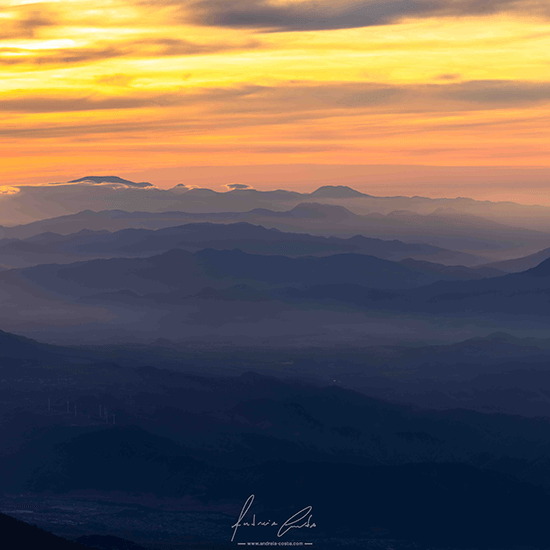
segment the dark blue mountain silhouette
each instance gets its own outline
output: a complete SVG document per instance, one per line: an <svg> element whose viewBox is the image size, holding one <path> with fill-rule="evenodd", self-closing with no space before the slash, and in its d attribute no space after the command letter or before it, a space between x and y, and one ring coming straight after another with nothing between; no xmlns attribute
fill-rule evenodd
<svg viewBox="0 0 550 550"><path fill-rule="evenodd" d="M242 222L230 224L196 223L156 230L138 229L126 229L115 232L82 230L68 235L48 231L22 240L9 238L0 240L0 251L6 263L10 262L17 267L25 267L32 264L57 262L66 263L80 257L109 256L142 256L178 248L194 251L203 248L229 249L238 248L250 253L275 254L294 256L313 254L321 255L349 252L365 254L391 260L401 260L405 258L414 258L427 260L470 264L477 261L474 256L447 250L427 244L406 243L396 240L384 240L357 235L348 239L333 237L314 236L301 233L290 233ZM293 209L290 213L283 213L286 218L298 213L318 218L327 215L324 210ZM330 214L343 220L347 219L349 212L339 207L327 206ZM492 274L499 274L498 270L492 270Z"/></svg>
<svg viewBox="0 0 550 550"><path fill-rule="evenodd" d="M369 197L369 195L362 193L351 188L347 186L323 186L315 190L309 195L313 197L318 197L334 199L342 199L364 197Z"/></svg>
<svg viewBox="0 0 550 550"><path fill-rule="evenodd" d="M418 268L362 254L338 254L319 258L313 257L290 258L285 256L248 254L238 250L220 250L206 249L195 253L179 250L172 250L149 258L96 260L66 265L45 265L0 273L0 283L23 279L63 295L87 295L92 289L129 290L140 294L187 287L191 295L196 290L209 286L221 288L240 283L248 284L252 282L270 285L298 285L302 287L318 284L352 284L384 289L416 288L442 279L454 280L466 276L478 278L481 274L467 270L465 274L450 268L446 270L436 265L434 270L423 264Z"/></svg>
<svg viewBox="0 0 550 550"><path fill-rule="evenodd" d="M28 524L4 514L0 513L0 529L2 540L2 548L6 550L19 550L23 548L34 549L77 550L84 550L89 547L79 543L70 541L52 534L33 525Z"/></svg>

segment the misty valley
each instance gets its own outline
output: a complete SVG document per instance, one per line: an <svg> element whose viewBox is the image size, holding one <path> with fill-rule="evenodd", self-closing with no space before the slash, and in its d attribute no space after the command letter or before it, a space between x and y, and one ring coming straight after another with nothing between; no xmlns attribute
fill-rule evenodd
<svg viewBox="0 0 550 550"><path fill-rule="evenodd" d="M374 197L343 186L323 187L314 192L235 190L224 193L182 186L163 191L116 177L89 176L57 187L48 217L25 209L26 224L0 226L0 526L8 548L139 550L209 550L271 545L331 549L413 550L550 549L550 208L464 199L427 199L420 197ZM106 192L126 208L99 209ZM8 200L24 201L24 192Z"/></svg>

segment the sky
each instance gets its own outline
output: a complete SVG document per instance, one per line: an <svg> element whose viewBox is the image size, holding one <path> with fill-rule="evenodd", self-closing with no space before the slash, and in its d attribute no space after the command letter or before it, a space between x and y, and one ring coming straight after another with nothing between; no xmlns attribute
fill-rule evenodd
<svg viewBox="0 0 550 550"><path fill-rule="evenodd" d="M212 174L216 185L239 181L239 167L243 167L243 179L261 189L263 180L249 181L245 168L265 166L269 173L265 185L315 188L315 173L322 179L322 165L340 166L341 184L358 172L374 175L385 193L446 195L450 182L478 197L549 203L545 195L550 173L550 3L536 0L149 0L60 0L56 1L0 0L0 185L49 183L93 174L146 175L160 188L191 181L198 168ZM305 180L292 176L292 166L314 166ZM225 167L231 167L230 181L223 182ZM474 187L463 171L476 175ZM414 177L402 179L409 166ZM438 185L437 173L446 175Z"/></svg>

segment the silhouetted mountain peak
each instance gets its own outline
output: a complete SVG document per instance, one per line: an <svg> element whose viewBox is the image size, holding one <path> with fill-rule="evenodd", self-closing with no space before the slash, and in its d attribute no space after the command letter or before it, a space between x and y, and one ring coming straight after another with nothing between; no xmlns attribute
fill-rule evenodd
<svg viewBox="0 0 550 550"><path fill-rule="evenodd" d="M11 358L44 360L48 360L55 357L58 361L62 356L67 357L67 349L44 343L28 338L0 330L0 357L7 358Z"/></svg>
<svg viewBox="0 0 550 550"><path fill-rule="evenodd" d="M0 346L4 346L8 343L12 343L16 342L19 344L24 344L35 345L39 342L22 336L18 336L11 333L0 330Z"/></svg>
<svg viewBox="0 0 550 550"><path fill-rule="evenodd" d="M193 188L186 192L187 197L188 196L199 197L205 197L205 198L219 195L220 193L217 192L213 190L206 188Z"/></svg>
<svg viewBox="0 0 550 550"><path fill-rule="evenodd" d="M180 183L173 187L174 188L169 189L169 191L174 193L181 194L185 193L191 190L191 188L184 184Z"/></svg>
<svg viewBox="0 0 550 550"><path fill-rule="evenodd" d="M113 183L120 184L132 187L153 187L152 183L146 182L135 182L121 178L117 176L88 176L78 179L69 181L68 183L78 183L91 182L96 184L107 183Z"/></svg>
<svg viewBox="0 0 550 550"><path fill-rule="evenodd" d="M369 195L364 194L351 188L347 186L322 186L315 191L310 194L310 196L315 197L322 198L339 199L346 198L369 197Z"/></svg>
<svg viewBox="0 0 550 550"><path fill-rule="evenodd" d="M8 550L19 548L37 548L63 550L85 550L89 546L84 546L77 542L73 542L57 536L40 528L35 525L31 525L4 514L0 514L0 527L3 539L2 547Z"/></svg>
<svg viewBox="0 0 550 550"><path fill-rule="evenodd" d="M91 217L96 217L101 214L99 213L89 209L87 209L73 215L68 215L71 217L86 217L84 218Z"/></svg>

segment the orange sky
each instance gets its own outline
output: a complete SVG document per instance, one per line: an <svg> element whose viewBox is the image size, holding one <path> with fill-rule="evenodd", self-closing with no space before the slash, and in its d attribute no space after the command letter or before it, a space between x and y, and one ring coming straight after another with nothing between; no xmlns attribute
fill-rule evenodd
<svg viewBox="0 0 550 550"><path fill-rule="evenodd" d="M248 0L61 0L41 3L30 0L0 0L0 155L0 180L3 185L54 181L92 174L133 174L175 167L313 164L508 167L525 175L499 184L493 180L481 194L486 198L509 196L511 182L521 181L525 187L513 191L515 198L529 202L541 191L540 168L550 168L550 10L545 0L419 0L384 2L377 0L308 1ZM417 176L409 194L439 195L436 181L424 184ZM404 190L390 177L386 194ZM168 186L179 176L174 174L152 182Z"/></svg>

